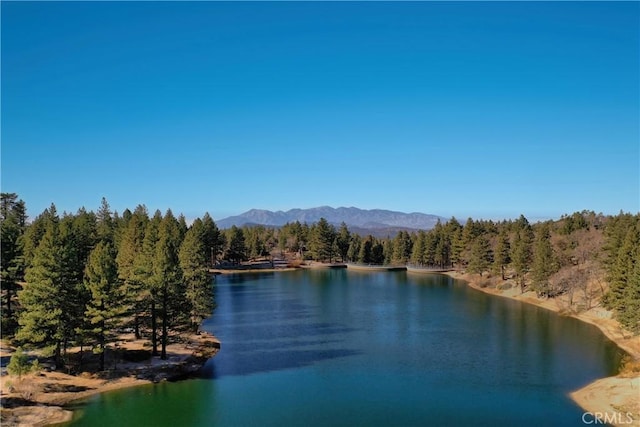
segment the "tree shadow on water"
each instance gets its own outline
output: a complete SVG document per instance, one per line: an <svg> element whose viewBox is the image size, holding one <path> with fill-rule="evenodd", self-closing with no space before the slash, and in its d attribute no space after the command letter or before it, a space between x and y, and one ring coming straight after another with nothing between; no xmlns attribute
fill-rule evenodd
<svg viewBox="0 0 640 427"><path fill-rule="evenodd" d="M363 352L351 349L340 348L313 350L293 350L289 349L263 350L257 348L252 351L231 352L225 356L223 350L214 358L209 361L202 369L202 376L206 378L218 379L224 376L232 376L243 375L309 366L321 361L358 355Z"/></svg>

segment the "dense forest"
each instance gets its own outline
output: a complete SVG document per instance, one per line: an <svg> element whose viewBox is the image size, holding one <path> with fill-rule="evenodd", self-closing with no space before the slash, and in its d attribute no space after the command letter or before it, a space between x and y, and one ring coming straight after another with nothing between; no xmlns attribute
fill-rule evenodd
<svg viewBox="0 0 640 427"><path fill-rule="evenodd" d="M184 215L175 216L171 210L149 214L145 206L137 206L134 211L112 212L105 198L96 213L81 208L74 214L58 214L55 204L28 222L25 203L12 193L2 193L0 210L1 232L2 331L19 345L42 349L54 358L58 367L65 364L66 349L74 345L102 354L100 367L104 369L104 350L124 329L151 340L153 354L165 359L168 336L181 331L197 331L200 324L214 309L213 282L207 270L220 265L235 265L251 259L280 257L296 264L307 259L375 264L406 264L460 269L483 278L500 278L503 283L534 291L541 297L582 295L581 310L590 308L594 283L602 290L597 299L614 312L623 326L633 333L640 333L640 214L603 215L585 211L563 217L559 220L530 224L525 217L499 222L468 219L463 224L454 218L428 231L402 232L384 239L352 233L344 223L337 227L322 219L313 224L290 223L280 228L257 226L219 230L209 213L188 225Z"/></svg>
<svg viewBox="0 0 640 427"><path fill-rule="evenodd" d="M73 345L91 349L101 355L100 368L104 368L104 348L123 330L133 330L138 339L145 332L151 341L153 354L165 359L169 331L197 330L202 320L211 315L214 308L213 287L207 269L221 248L221 235L211 217L206 214L188 227L183 216L175 217L170 209L164 214L157 211L150 217L145 206L138 206L133 212L126 210L120 215L113 213L105 199L96 213L81 209L75 214L58 214L54 204L27 225L25 204L14 194L2 193L1 206L2 234L2 293L3 301L2 324L3 336L12 335L16 344L43 349L45 353L53 356L58 367L65 365L66 349Z"/></svg>

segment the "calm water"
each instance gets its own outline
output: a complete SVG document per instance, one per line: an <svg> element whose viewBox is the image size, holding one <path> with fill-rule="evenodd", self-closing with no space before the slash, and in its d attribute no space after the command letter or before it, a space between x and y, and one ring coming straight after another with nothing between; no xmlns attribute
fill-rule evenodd
<svg viewBox="0 0 640 427"><path fill-rule="evenodd" d="M217 277L217 312L204 326L222 340L222 351L206 365L207 379L153 385L99 395L87 403L74 425L232 426L477 425L539 426L544 425L581 425L582 411L566 395L596 378L615 374L622 353L594 327L570 318L563 318L542 309L477 292L443 275L422 276L405 273L359 273L343 270L334 270Z"/></svg>

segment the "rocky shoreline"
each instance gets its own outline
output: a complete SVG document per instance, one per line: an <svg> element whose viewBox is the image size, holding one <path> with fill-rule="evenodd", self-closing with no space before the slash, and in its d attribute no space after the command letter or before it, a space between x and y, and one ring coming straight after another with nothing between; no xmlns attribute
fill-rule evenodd
<svg viewBox="0 0 640 427"><path fill-rule="evenodd" d="M1 402L0 423L4 426L42 426L70 422L73 417L72 407L80 400L105 392L136 386L164 381L174 381L197 377L203 365L219 351L220 341L210 334L202 333L198 335L181 336L179 340L169 345L167 361L154 357L137 362L121 361L118 367L103 372L95 373L84 372L78 375L72 375L54 371L31 374L20 379L3 376L1 384ZM121 351L139 351L145 345L141 340L129 340Z"/></svg>

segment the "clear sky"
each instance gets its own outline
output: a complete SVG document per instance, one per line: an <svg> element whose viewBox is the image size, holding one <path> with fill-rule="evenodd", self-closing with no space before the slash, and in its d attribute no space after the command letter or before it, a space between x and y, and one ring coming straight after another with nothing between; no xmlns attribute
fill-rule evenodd
<svg viewBox="0 0 640 427"><path fill-rule="evenodd" d="M547 218L585 209L614 214L620 211L640 211L640 2L583 2L537 3L335 2L259 3L181 2L1 2L2 17L2 172L2 191L19 193L33 217L54 201L59 210L96 209L103 195L117 211L143 203L152 210L169 208L193 218L209 211L216 220L254 208L283 210L324 205L414 211L450 216L499 219L512 217Z"/></svg>

